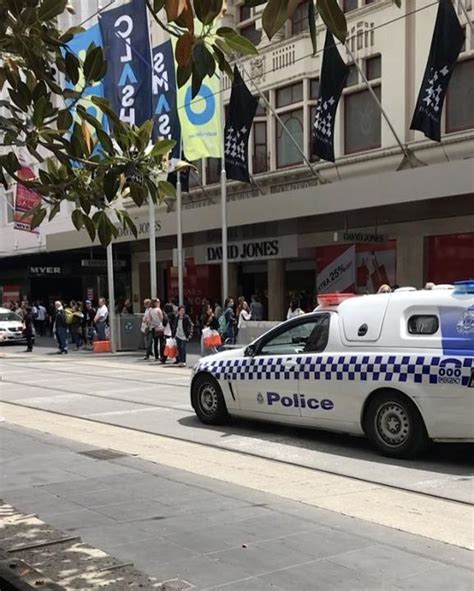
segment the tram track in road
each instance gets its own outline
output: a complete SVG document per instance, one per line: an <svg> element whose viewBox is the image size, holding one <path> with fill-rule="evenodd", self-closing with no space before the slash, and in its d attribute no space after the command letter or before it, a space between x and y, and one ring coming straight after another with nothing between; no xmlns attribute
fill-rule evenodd
<svg viewBox="0 0 474 591"><path fill-rule="evenodd" d="M302 468L306 470L331 476L346 478L353 481L372 485L390 490L420 495L434 500L443 501L464 506L473 507L473 502L434 493L408 486L401 486L347 473L342 471L312 466L307 464L273 457L248 450L236 449L227 445L200 441L187 437L183 437L176 435L165 434L137 427L133 427L91 417L83 416L62 411L46 409L13 401L0 401L4 404L15 407L30 410L34 410L68 418L81 420L96 424L124 429L128 431L141 433L183 443L189 443L204 448L209 448L251 458L256 458L270 461L277 464L294 468ZM183 409L177 409L168 406L148 405L141 403L141 405L183 411ZM96 395L88 395L93 397Z"/></svg>

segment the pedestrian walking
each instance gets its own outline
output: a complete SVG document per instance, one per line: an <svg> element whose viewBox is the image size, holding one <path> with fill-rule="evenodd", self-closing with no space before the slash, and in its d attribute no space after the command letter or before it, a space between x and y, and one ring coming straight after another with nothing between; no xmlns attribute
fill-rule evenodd
<svg viewBox="0 0 474 591"><path fill-rule="evenodd" d="M211 305L208 305L207 314L203 331L207 328L211 330L219 331L219 322L213 310ZM209 354L213 354L217 352L217 348L215 346L211 347L206 347L205 342L204 336L205 335L201 334L201 358Z"/></svg>
<svg viewBox="0 0 474 591"><path fill-rule="evenodd" d="M72 340L75 345L76 350L79 350L83 345L83 329L82 327L84 318L84 314L82 311L82 304L74 302L72 306L72 321L70 327L71 336Z"/></svg>
<svg viewBox="0 0 474 591"><path fill-rule="evenodd" d="M251 320L256 321L263 321L263 306L259 300L257 295L253 294L251 297L250 311L251 315Z"/></svg>
<svg viewBox="0 0 474 591"><path fill-rule="evenodd" d="M165 343L165 347L161 348L161 341L160 344L160 357L163 363L166 363L168 357L166 353L167 349L166 344L167 339L173 338L172 332L172 328L174 321L176 317L172 303L166 303L162 312L163 312L163 325L164 329L163 334L163 339Z"/></svg>
<svg viewBox="0 0 474 591"><path fill-rule="evenodd" d="M241 309L238 318L237 329L239 330L240 329L243 322L251 320L252 316L251 315L250 308L247 302L243 301L241 304Z"/></svg>
<svg viewBox="0 0 474 591"><path fill-rule="evenodd" d="M178 351L178 356L175 362L177 364L181 367L186 367L187 342L192 338L193 328L193 324L190 317L186 313L185 306L181 304L178 308L178 312L177 316L174 316L172 322L172 335L176 340Z"/></svg>
<svg viewBox="0 0 474 591"><path fill-rule="evenodd" d="M95 326L94 321L96 314L96 310L93 306L91 300L85 300L85 309L83 310L84 316L83 322L85 325L85 341L86 345L92 349L95 335Z"/></svg>
<svg viewBox="0 0 474 591"><path fill-rule="evenodd" d="M225 344L235 344L235 333L236 319L234 311L234 302L233 298L228 298L225 303L225 309L219 320L219 331L223 337Z"/></svg>
<svg viewBox="0 0 474 591"><path fill-rule="evenodd" d="M109 315L108 309L107 307L105 298L101 297L103 298L99 298L99 306L97 310L96 314L94 318L95 327L96 327L98 341L106 341L106 325Z"/></svg>
<svg viewBox="0 0 474 591"><path fill-rule="evenodd" d="M145 353L144 360L148 360L150 356L152 347L152 338L150 326L149 321L148 312L151 307L151 298L147 298L143 300L144 312L142 319L141 327L140 329L143 335L145 348Z"/></svg>
<svg viewBox="0 0 474 591"><path fill-rule="evenodd" d="M68 333L64 308L60 301L55 301L55 311L54 328L53 328L58 344L59 349L58 354L68 354L68 348L67 335Z"/></svg>
<svg viewBox="0 0 474 591"><path fill-rule="evenodd" d="M33 313L32 308L28 305L24 306L23 323L23 333L26 339L27 343L27 348L25 352L33 352L34 338L35 334Z"/></svg>
<svg viewBox="0 0 474 591"><path fill-rule="evenodd" d="M41 337L45 335L45 330L47 315L47 311L45 307L39 300L36 304L37 312L36 321L37 331Z"/></svg>

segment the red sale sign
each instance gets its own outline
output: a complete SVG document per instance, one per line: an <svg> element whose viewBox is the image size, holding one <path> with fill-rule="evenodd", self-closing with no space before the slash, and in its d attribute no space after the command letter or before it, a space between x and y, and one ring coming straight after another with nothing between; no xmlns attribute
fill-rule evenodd
<svg viewBox="0 0 474 591"><path fill-rule="evenodd" d="M14 228L19 230L31 232L35 233L39 233L38 230L32 230L31 225L32 215L28 215L28 213L41 203L41 195L35 191L28 188L24 185L18 182L16 192L14 222ZM31 180L37 177L31 168L24 166L18 172L18 176L25 180Z"/></svg>

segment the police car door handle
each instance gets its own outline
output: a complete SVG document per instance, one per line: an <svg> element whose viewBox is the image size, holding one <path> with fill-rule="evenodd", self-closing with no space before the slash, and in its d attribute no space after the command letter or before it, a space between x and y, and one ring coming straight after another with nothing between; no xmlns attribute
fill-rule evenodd
<svg viewBox="0 0 474 591"><path fill-rule="evenodd" d="M286 360L284 363L285 367L289 368L293 368L296 367L297 364L296 361L292 360Z"/></svg>

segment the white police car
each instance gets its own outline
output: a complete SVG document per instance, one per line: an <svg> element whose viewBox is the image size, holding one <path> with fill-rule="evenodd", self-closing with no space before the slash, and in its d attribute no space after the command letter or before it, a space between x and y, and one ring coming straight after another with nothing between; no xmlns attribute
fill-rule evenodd
<svg viewBox="0 0 474 591"><path fill-rule="evenodd" d="M19 343L25 341L23 330L22 320L19 315L6 308L0 308L0 343L14 342Z"/></svg>
<svg viewBox="0 0 474 591"><path fill-rule="evenodd" d="M230 415L356 434L365 434L377 448L387 455L402 457L419 453L430 440L445 441L474 441L474 280L424 291L404 287L394 293L345 298L343 294L328 295L318 311L281 323L246 347L223 352L201 359L194 369L191 387L191 402L199 419L206 424L222 424Z"/></svg>

